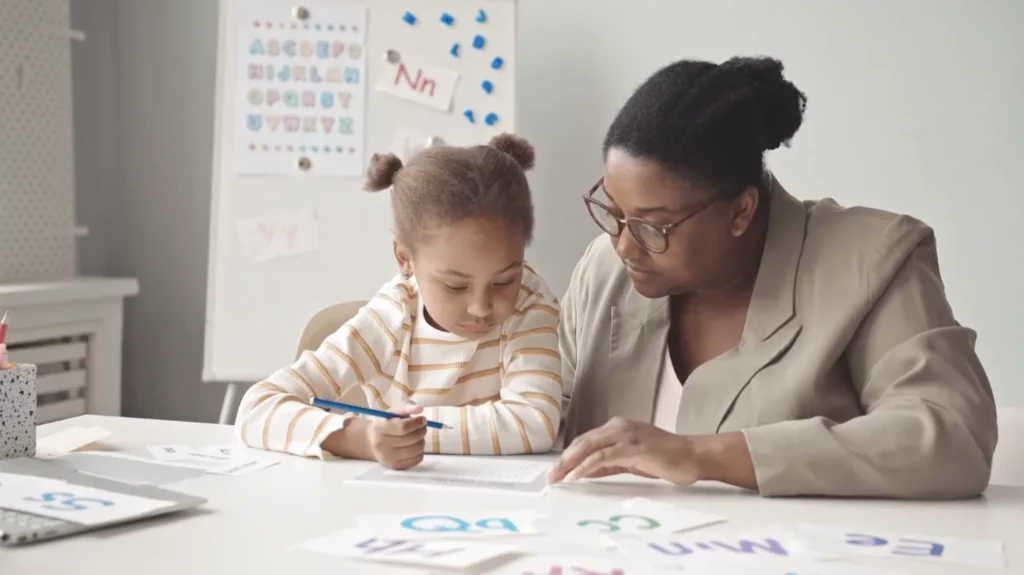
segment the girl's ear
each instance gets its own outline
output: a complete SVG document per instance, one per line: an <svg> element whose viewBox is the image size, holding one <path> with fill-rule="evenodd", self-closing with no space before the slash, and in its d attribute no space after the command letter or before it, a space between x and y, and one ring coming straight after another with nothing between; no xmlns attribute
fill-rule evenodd
<svg viewBox="0 0 1024 575"><path fill-rule="evenodd" d="M407 279L413 275L413 268L411 255L408 249L407 249L396 240L393 243L393 249L395 257L401 273Z"/></svg>

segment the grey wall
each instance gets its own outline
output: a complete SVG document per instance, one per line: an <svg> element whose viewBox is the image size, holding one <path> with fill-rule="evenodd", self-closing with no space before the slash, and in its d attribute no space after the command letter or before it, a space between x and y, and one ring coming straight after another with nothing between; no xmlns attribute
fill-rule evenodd
<svg viewBox="0 0 1024 575"><path fill-rule="evenodd" d="M123 382L123 408L125 416L206 421L216 421L223 389L200 383L202 360L214 92L216 57L217 3L212 0L84 0L71 2L73 26L86 32L88 42L74 44L74 69L78 212L82 224L90 227L90 236L80 243L80 266L83 273L131 276L140 280L140 295L128 301L126 310Z"/></svg>
<svg viewBox="0 0 1024 575"><path fill-rule="evenodd" d="M810 96L808 119L792 148L771 159L789 189L804 198L830 195L845 203L861 203L915 213L936 226L949 295L963 322L980 330L979 348L1001 403L1024 405L1024 387L1015 384L1024 360L1014 349L1024 312L1008 306L1024 265L1016 205L1024 169L1019 161L1024 124L1018 103L1024 95L1024 56L1016 33L1024 24L1024 4L1016 0L909 0L897 3L806 0L724 0L717 2L642 0L597 3L590 0L519 0L520 131L537 145L539 162L533 180L538 214L537 240L530 257L556 291L564 290L574 261L595 232L578 197L600 174L599 146L604 129L630 90L656 67L683 56L720 60L734 54L768 53L784 59L792 77ZM128 416L214 421L223 389L201 383L217 24L217 0L73 0L72 24L87 33L88 42L74 44L75 133L79 218L92 232L80 245L80 264L84 273L135 276L142 293L127 304L123 407ZM1004 250L988 247L979 229L994 230Z"/></svg>

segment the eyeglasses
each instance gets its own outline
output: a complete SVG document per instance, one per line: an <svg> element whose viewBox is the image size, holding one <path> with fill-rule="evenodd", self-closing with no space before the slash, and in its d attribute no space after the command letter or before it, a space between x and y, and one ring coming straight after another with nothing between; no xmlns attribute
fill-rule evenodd
<svg viewBox="0 0 1024 575"><path fill-rule="evenodd" d="M611 213L611 208L593 197L596 191L603 188L603 177L583 196L587 209L595 223L605 232L614 237L620 236L624 227L628 228L633 236L641 246L653 253L665 253L669 246L669 234L671 230L700 213L715 203L719 198L718 194L712 196L681 218L669 224L660 225L637 218L620 218Z"/></svg>

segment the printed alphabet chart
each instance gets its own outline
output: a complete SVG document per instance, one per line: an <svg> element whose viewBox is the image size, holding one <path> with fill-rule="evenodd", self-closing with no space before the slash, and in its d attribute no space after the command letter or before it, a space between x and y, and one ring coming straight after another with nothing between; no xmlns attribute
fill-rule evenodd
<svg viewBox="0 0 1024 575"><path fill-rule="evenodd" d="M133 517L172 505L174 503L85 487L51 479L0 473L0 507L88 525L99 524L128 517Z"/></svg>
<svg viewBox="0 0 1024 575"><path fill-rule="evenodd" d="M382 537L363 530L347 530L303 543L298 547L304 550L348 558L454 569L464 569L485 561L514 552L516 548L468 541L429 541Z"/></svg>
<svg viewBox="0 0 1024 575"><path fill-rule="evenodd" d="M236 93L235 167L239 174L290 175L301 173L337 176L362 176L364 167L366 78L366 8L361 6L329 4L305 6L304 18L289 4L261 1L247 1L239 5Z"/></svg>
<svg viewBox="0 0 1024 575"><path fill-rule="evenodd" d="M961 539L923 535L903 534L811 524L800 524L796 531L809 549L829 553L836 553L856 556L879 557L898 559L915 559L940 563L1003 568L1005 561L1002 541Z"/></svg>
<svg viewBox="0 0 1024 575"><path fill-rule="evenodd" d="M379 535L386 535L410 539L441 538L473 538L510 536L539 533L533 521L546 516L537 513L520 511L502 511L434 513L384 514L364 515L357 518L357 524L361 528Z"/></svg>

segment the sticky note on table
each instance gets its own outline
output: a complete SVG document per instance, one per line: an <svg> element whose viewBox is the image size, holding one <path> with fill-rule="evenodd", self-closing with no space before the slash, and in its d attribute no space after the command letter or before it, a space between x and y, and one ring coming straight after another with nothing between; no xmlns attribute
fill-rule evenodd
<svg viewBox="0 0 1024 575"><path fill-rule="evenodd" d="M536 520L546 518L543 514L519 510L465 511L440 512L372 514L357 517L356 522L358 527L374 534L402 539L473 538L504 536L511 536L540 533L535 524Z"/></svg>
<svg viewBox="0 0 1024 575"><path fill-rule="evenodd" d="M170 502L102 490L51 479L7 474L0 474L0 509L9 509L89 525L98 524L140 515L175 504Z"/></svg>
<svg viewBox="0 0 1024 575"><path fill-rule="evenodd" d="M819 559L823 557L805 549L790 530L779 528L767 528L759 530L719 532L702 536L700 531L681 533L669 533L647 536L626 537L616 540L619 551L655 568L683 568L688 570L693 565L710 561L748 559L805 557Z"/></svg>
<svg viewBox="0 0 1024 575"><path fill-rule="evenodd" d="M752 574L763 575L913 575L909 570L868 567L835 561L819 561L795 559L760 559L719 559L709 563L692 565L685 568L686 575L748 575Z"/></svg>
<svg viewBox="0 0 1024 575"><path fill-rule="evenodd" d="M85 428L76 426L59 431L37 440L36 457L46 459L56 457L70 453L106 438L112 433L100 427L94 426Z"/></svg>
<svg viewBox="0 0 1024 575"><path fill-rule="evenodd" d="M901 534L892 532L805 523L797 526L797 535L807 548L816 551L854 556L881 557L896 559L916 559L934 563L968 565L984 567L1002 568L1005 564L1004 547L1002 541L965 539L919 534Z"/></svg>
<svg viewBox="0 0 1024 575"><path fill-rule="evenodd" d="M388 538L380 537L363 530L346 530L300 544L299 549L335 556L363 560L454 569L466 569L475 565L516 551L516 547L495 545L473 541L430 541Z"/></svg>
<svg viewBox="0 0 1024 575"><path fill-rule="evenodd" d="M650 569L643 566L631 565L629 559L619 558L589 557L569 555L551 555L541 554L525 556L505 564L493 571L488 571L492 575L522 575L526 574L545 575L561 574L566 575L650 575Z"/></svg>

